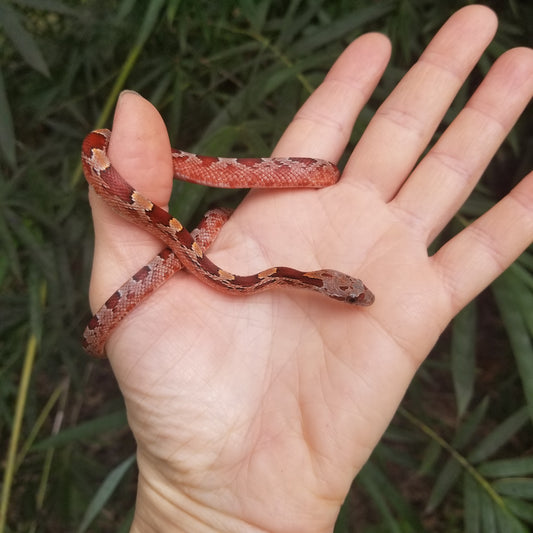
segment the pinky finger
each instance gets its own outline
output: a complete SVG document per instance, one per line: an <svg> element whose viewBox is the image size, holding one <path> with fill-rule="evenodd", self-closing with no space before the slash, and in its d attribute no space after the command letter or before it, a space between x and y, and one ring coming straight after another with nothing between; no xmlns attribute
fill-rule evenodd
<svg viewBox="0 0 533 533"><path fill-rule="evenodd" d="M533 241L533 172L531 172L506 196L486 213L480 217L447 243L432 257L436 268L440 271L443 283L447 288L451 305L451 312L455 314L503 272Z"/></svg>

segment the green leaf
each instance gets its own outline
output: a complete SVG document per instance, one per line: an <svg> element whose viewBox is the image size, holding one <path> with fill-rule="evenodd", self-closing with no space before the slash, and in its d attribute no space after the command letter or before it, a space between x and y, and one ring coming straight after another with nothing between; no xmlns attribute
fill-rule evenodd
<svg viewBox="0 0 533 533"><path fill-rule="evenodd" d="M268 11L271 3L270 0L263 0L259 1L255 0L240 0L239 4L240 8L252 27L256 31L260 31L264 25L267 18Z"/></svg>
<svg viewBox="0 0 533 533"><path fill-rule="evenodd" d="M485 397L475 409L466 417L457 430L455 435L452 441L452 445L457 449L462 450L469 443L482 422L485 418L489 405L489 398Z"/></svg>
<svg viewBox="0 0 533 533"><path fill-rule="evenodd" d="M419 473L423 475L431 473L434 469L438 461L442 454L442 448L438 442L431 440L425 450L421 460L419 469Z"/></svg>
<svg viewBox="0 0 533 533"><path fill-rule="evenodd" d="M517 281L522 285L523 290L514 293L518 297L517 302L530 337L533 337L533 313L530 312L533 307L533 255L526 252L521 255L519 259L509 267L509 271L515 276Z"/></svg>
<svg viewBox="0 0 533 533"><path fill-rule="evenodd" d="M12 116L3 78L2 70L0 68L0 148L9 166L13 168L16 166L15 135Z"/></svg>
<svg viewBox="0 0 533 533"><path fill-rule="evenodd" d="M79 12L75 9L67 6L61 2L57 0L14 0L14 3L20 6L28 7L36 9L48 11L62 14L67 15L75 15Z"/></svg>
<svg viewBox="0 0 533 533"><path fill-rule="evenodd" d="M494 505L493 502L484 491L480 487L479 491L480 499L480 515L481 529L480 529L482 533L499 533Z"/></svg>
<svg viewBox="0 0 533 533"><path fill-rule="evenodd" d="M159 20L159 14L164 5L166 0L152 0L148 5L146 12L143 19L143 23L137 36L136 43L138 46L142 46L148 38L157 24Z"/></svg>
<svg viewBox="0 0 533 533"><path fill-rule="evenodd" d="M292 55L305 55L313 53L324 46L333 42L337 42L348 35L354 35L358 28L371 21L375 21L380 19L390 12L394 7L394 2L386 0L366 7L359 8L327 25L317 28L301 39L289 50Z"/></svg>
<svg viewBox="0 0 533 533"><path fill-rule="evenodd" d="M132 455L112 470L103 482L87 508L86 512L78 529L78 533L84 533L93 521L96 518L110 498L116 488L135 460L135 455Z"/></svg>
<svg viewBox="0 0 533 533"><path fill-rule="evenodd" d="M182 0L167 0L166 15L167 20L169 23L173 22L175 18L179 8L181 1Z"/></svg>
<svg viewBox="0 0 533 533"><path fill-rule="evenodd" d="M232 149L236 141L239 140L241 133L241 129L239 126L231 125L227 125L213 132L208 138L204 137L202 141L201 150L205 155L226 157Z"/></svg>
<svg viewBox="0 0 533 533"><path fill-rule="evenodd" d="M208 188L202 185L191 183L182 183L176 189L176 195L173 194L169 207L170 212L175 214L184 225L188 224L206 196Z"/></svg>
<svg viewBox="0 0 533 533"><path fill-rule="evenodd" d="M521 307L517 305L517 301L522 301L524 292L531 292L512 271L507 270L491 285L509 338L520 376L531 419L533 422L533 343L521 311ZM531 308L526 312L531 313Z"/></svg>
<svg viewBox="0 0 533 533"><path fill-rule="evenodd" d="M399 529L402 533L421 531L422 527L418 516L402 493L391 481L387 476L384 470L380 469L372 459L363 468L355 480L371 497L372 501L378 508L382 514L387 525L386 531L395 531ZM379 455L379 450L375 455Z"/></svg>
<svg viewBox="0 0 533 533"><path fill-rule="evenodd" d="M91 420L74 427L66 429L53 436L43 440L32 447L32 450L42 450L67 444L74 441L87 439L94 436L103 434L109 430L117 430L127 425L126 412L122 410L117 412L97 418Z"/></svg>
<svg viewBox="0 0 533 533"><path fill-rule="evenodd" d="M527 529L522 524L505 504L504 500L496 501L469 475L465 474L464 483L464 527L465 533L527 533Z"/></svg>
<svg viewBox="0 0 533 533"><path fill-rule="evenodd" d="M394 533L401 533L401 530L391 511L388 499L385 494L384 488L395 490L392 486L372 462L368 462L360 472L357 478L357 483L368 493L371 498L372 502L376 507L383 521L387 526L387 531Z"/></svg>
<svg viewBox="0 0 533 533"><path fill-rule="evenodd" d="M434 483L425 508L425 511L429 513L433 512L442 502L449 493L459 478L462 472L462 466L453 458L449 458Z"/></svg>
<svg viewBox="0 0 533 533"><path fill-rule="evenodd" d="M451 457L447 461L437 477L435 481L426 506L426 511L431 512L439 506L452 489L459 478L461 473L462 467L455 457ZM471 440L479 426L485 417L489 405L488 398L485 398L467 418L463 422L457 430L456 434L453 439L451 445L454 449L459 450L463 449Z"/></svg>
<svg viewBox="0 0 533 533"><path fill-rule="evenodd" d="M452 325L451 356L451 368L459 419L463 416L470 402L474 392L475 378L475 362L476 328L477 316L475 300L465 307L454 319Z"/></svg>
<svg viewBox="0 0 533 533"><path fill-rule="evenodd" d="M519 457L517 458L505 459L497 460L482 464L478 468L479 472L486 477L491 477L495 478L502 477L527 476L533 474L533 457Z"/></svg>
<svg viewBox="0 0 533 533"><path fill-rule="evenodd" d="M133 520L135 512L135 508L134 507L129 510L129 511L123 519L121 524L119 528L116 533L130 533Z"/></svg>
<svg viewBox="0 0 533 533"><path fill-rule="evenodd" d="M509 496L516 498L520 498L528 500L533 498L533 479L529 478L514 478L512 479L504 479L498 480L493 483L493 487L502 495Z"/></svg>
<svg viewBox="0 0 533 533"><path fill-rule="evenodd" d="M530 533L530 529L520 522L515 516L511 514L507 508L495 507L495 515L498 527L498 532L509 533Z"/></svg>
<svg viewBox="0 0 533 533"><path fill-rule="evenodd" d="M43 331L43 309L45 305L46 295L46 284L39 276L37 269L35 267L30 270L30 274L28 280L28 300L30 323L30 329L40 345Z"/></svg>
<svg viewBox="0 0 533 533"><path fill-rule="evenodd" d="M22 274L21 263L19 258L16 239L14 237L8 226L7 220L12 216L11 209L5 206L0 213L0 243L2 250L2 256L7 262L12 272L17 279L22 280ZM4 191L2 185L5 185L0 183L0 204L4 203L3 202ZM6 187L5 194L9 194L9 188Z"/></svg>
<svg viewBox="0 0 533 533"><path fill-rule="evenodd" d="M513 498L506 497L503 499L506 506L509 510L512 513L518 518L530 524L533 524L533 504L522 500Z"/></svg>
<svg viewBox="0 0 533 533"><path fill-rule="evenodd" d="M486 436L475 448L468 456L470 462L476 464L486 459L495 453L515 435L528 421L528 411L525 406L509 417Z"/></svg>
<svg viewBox="0 0 533 533"><path fill-rule="evenodd" d="M482 533L481 530L480 508L481 506L480 487L470 475L464 475L464 482L463 490L464 494L464 529L465 533Z"/></svg>
<svg viewBox="0 0 533 533"><path fill-rule="evenodd" d="M0 3L0 23L3 27L5 34L12 42L14 46L30 66L49 78L49 70L38 46L31 35L25 29L19 20L18 13L5 3Z"/></svg>

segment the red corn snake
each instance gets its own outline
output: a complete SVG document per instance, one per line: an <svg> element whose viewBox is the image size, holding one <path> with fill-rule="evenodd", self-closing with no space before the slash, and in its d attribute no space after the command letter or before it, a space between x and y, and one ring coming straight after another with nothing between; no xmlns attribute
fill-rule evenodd
<svg viewBox="0 0 533 533"><path fill-rule="evenodd" d="M236 294L251 294L281 285L312 289L342 302L363 306L372 305L374 296L361 280L340 272L329 269L305 272L286 267L272 267L256 274L243 276L227 272L211 262L204 253L230 214L226 210L211 210L197 229L190 233L170 214L147 199L129 185L112 166L107 156L107 150L111 134L110 130L95 130L86 137L82 146L82 164L86 180L114 211L155 235L167 245L149 264L142 268L108 299L90 321L83 335L83 346L91 355L105 357L105 344L110 334L126 314L177 271L184 268L205 283L220 291ZM199 156L173 149L172 153L175 178L218 187L241 188L323 187L337 183L339 172L335 165L326 161L308 158L269 158L237 159Z"/></svg>

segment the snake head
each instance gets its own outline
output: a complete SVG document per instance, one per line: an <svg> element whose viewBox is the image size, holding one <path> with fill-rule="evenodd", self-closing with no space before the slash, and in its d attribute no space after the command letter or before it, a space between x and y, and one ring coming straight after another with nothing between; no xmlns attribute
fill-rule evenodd
<svg viewBox="0 0 533 533"><path fill-rule="evenodd" d="M326 269L305 273L306 277L322 281L321 286L317 283L315 286L316 290L334 299L345 303L362 306L369 306L373 304L375 300L374 294L367 288L361 280L335 270Z"/></svg>

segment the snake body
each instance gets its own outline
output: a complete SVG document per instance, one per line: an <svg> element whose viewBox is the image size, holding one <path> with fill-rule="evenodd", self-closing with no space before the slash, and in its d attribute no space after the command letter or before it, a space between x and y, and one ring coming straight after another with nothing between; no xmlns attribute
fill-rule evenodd
<svg viewBox="0 0 533 533"><path fill-rule="evenodd" d="M94 356L104 356L105 343L110 333L127 313L177 271L184 268L203 282L217 290L235 294L252 294L279 286L289 286L313 290L339 301L366 307L374 302L374 296L361 280L335 270L325 269L306 272L283 266L272 267L252 275L236 275L220 268L205 255L205 251L228 216L227 212L217 210L210 212L196 231L189 233L177 219L142 195L124 180L111 164L107 154L111 132L107 130L95 130L86 137L82 146L82 163L85 177L94 190L116 212L158 237L167 247L114 293L92 318L84 332L83 347ZM298 187L322 187L334 184L340 176L335 165L326 161L308 158L269 158L237 159L200 156L179 150L173 149L174 178L220 187L236 188L245 187L263 188Z"/></svg>

